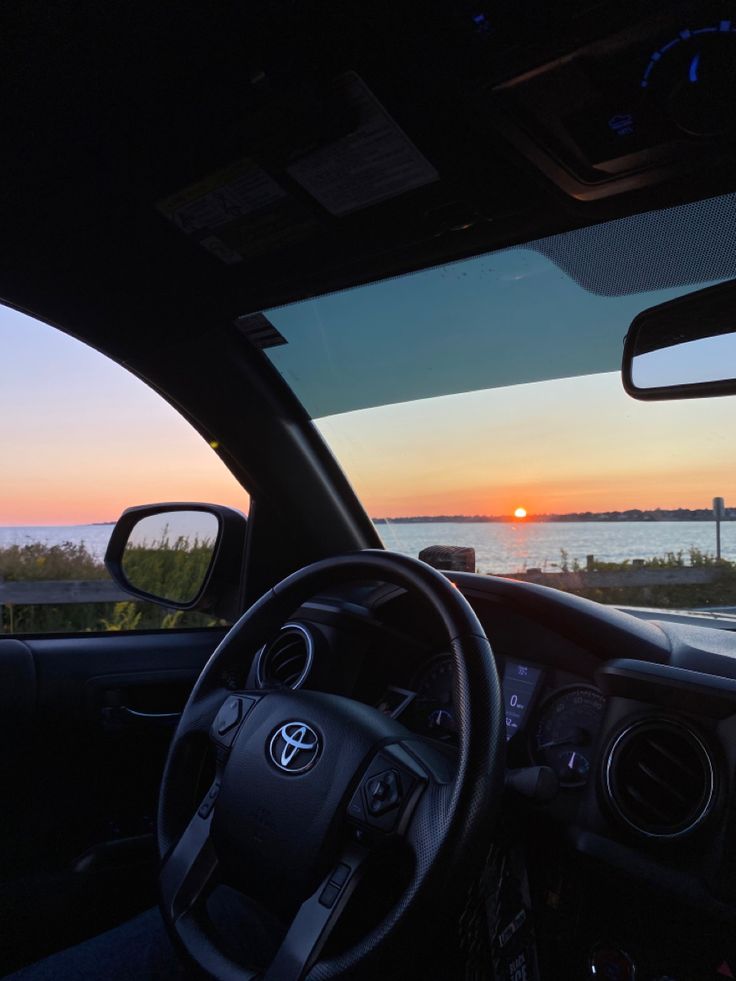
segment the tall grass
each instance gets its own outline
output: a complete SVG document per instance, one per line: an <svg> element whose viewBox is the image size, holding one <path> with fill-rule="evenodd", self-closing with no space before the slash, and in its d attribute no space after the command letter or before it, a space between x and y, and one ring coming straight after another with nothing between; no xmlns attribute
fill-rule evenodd
<svg viewBox="0 0 736 981"><path fill-rule="evenodd" d="M55 605L22 604L0 607L0 633L82 632L217 626L224 623L209 615L169 609L154 604L132 600L110 603L59 604ZM174 600L186 601L198 590L211 555L211 544L197 539L190 543L185 537L170 542L165 536L161 541L126 549L125 566L131 580L157 596L164 593ZM91 555L84 543L65 542L59 545L36 543L0 547L0 578L9 581L110 580L103 563Z"/></svg>

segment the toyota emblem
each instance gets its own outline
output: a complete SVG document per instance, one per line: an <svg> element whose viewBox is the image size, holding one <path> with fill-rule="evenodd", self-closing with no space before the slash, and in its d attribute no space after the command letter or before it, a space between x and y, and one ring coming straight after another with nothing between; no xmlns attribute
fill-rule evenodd
<svg viewBox="0 0 736 981"><path fill-rule="evenodd" d="M272 736L269 745L269 754L272 761L279 769L291 774L301 773L309 769L316 761L319 755L321 747L320 738L316 731L306 723L301 721L291 721L280 726Z"/></svg>

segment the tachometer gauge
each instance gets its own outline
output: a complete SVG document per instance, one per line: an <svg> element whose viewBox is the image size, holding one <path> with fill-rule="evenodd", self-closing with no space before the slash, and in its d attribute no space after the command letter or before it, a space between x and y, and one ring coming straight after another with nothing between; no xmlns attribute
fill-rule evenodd
<svg viewBox="0 0 736 981"><path fill-rule="evenodd" d="M562 785L569 787L583 786L587 781L592 763L591 752L595 745L602 721L606 701L597 689L587 686L573 686L559 691L550 697L541 709L534 738L533 753L537 761L554 769Z"/></svg>

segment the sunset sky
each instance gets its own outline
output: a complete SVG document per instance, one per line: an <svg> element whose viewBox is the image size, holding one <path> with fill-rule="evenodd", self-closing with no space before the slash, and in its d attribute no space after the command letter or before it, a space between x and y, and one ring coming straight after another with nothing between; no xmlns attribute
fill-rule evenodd
<svg viewBox="0 0 736 981"><path fill-rule="evenodd" d="M615 366L630 315L666 293L643 297L582 298L602 312L593 342L582 312L563 320L567 330L576 329L589 346L570 361L579 377L430 397L327 416L317 423L373 517L453 513L511 515L518 506L535 513L708 506L716 494L736 504L735 398L665 403L638 403L624 394L617 370L586 376L586 364ZM16 312L0 308L0 406L3 422L0 432L0 525L74 524L115 519L126 506L164 500L204 500L247 509L247 497L206 442L161 398L119 366L71 338ZM388 288L396 321L385 321L388 347L382 348L375 329L359 354L347 342L357 332L340 334L351 297L367 297L364 291L336 295L310 309L301 349L298 334L305 319L305 305L283 309L277 321L280 329L294 328L295 342L273 350L299 393L302 381L315 400L327 395L308 373L307 353L322 367L324 384L343 370L339 358L374 358L370 373L361 360L365 378L357 395L365 403L375 397L374 376L397 391L402 379L395 367L405 356L407 373L427 353L414 335L406 356L401 349L402 316L411 322L401 280L368 288L375 297ZM521 251L493 257L495 285L514 311L514 332L487 349L495 380L549 370L550 360L565 356L559 334L550 331L544 304L584 292L534 255ZM428 351L440 370L459 348L454 384L489 373L472 351L454 342L452 309L437 309L444 296L473 296L473 280L459 266L434 273L444 284L441 291L418 290L431 306L446 348ZM427 360L408 388L419 393L445 384L441 370L430 377ZM478 292L468 323L486 343L489 317ZM528 296L532 279L534 334L525 334L518 299ZM487 291L488 257L478 269L477 286ZM356 393L345 383L336 396L344 401ZM367 322L374 313L367 301L360 307ZM564 343L574 348L574 333Z"/></svg>
<svg viewBox="0 0 736 981"><path fill-rule="evenodd" d="M9 309L0 307L0 525L75 524L116 519L126 506L170 500L197 500L227 504L247 511L248 497L206 442L161 397L120 366L69 336Z"/></svg>

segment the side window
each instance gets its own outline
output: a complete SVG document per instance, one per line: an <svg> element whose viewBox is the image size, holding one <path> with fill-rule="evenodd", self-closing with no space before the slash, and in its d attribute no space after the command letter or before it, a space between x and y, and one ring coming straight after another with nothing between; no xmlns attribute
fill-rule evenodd
<svg viewBox="0 0 736 981"><path fill-rule="evenodd" d="M12 310L0 307L0 590L0 635L49 632L110 631L217 625L211 617L135 602L114 585L104 568L103 557L114 522L127 506L165 501L203 501L228 505L247 513L249 497L208 444L167 402L124 368L71 337ZM177 535L178 564L186 564L188 547L195 561L203 543L197 535L191 544ZM173 547L165 538L160 547Z"/></svg>

